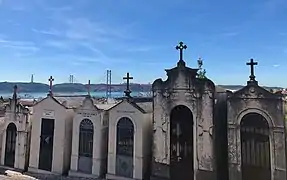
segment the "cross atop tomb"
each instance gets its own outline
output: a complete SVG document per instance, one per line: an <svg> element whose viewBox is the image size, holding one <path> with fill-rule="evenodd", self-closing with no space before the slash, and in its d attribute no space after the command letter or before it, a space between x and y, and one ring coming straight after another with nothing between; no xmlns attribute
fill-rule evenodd
<svg viewBox="0 0 287 180"><path fill-rule="evenodd" d="M49 94L52 95L52 90L53 82L54 80L52 76L50 76L49 80L48 78L49 84Z"/></svg>
<svg viewBox="0 0 287 180"><path fill-rule="evenodd" d="M177 51L178 49L180 53L180 57L179 61L183 61L183 50L188 48L187 47L184 43L183 45L183 42L179 42L179 43L176 47Z"/></svg>
<svg viewBox="0 0 287 180"><path fill-rule="evenodd" d="M91 84L89 79L88 81L87 89L88 93L89 97L90 95L90 90Z"/></svg>
<svg viewBox="0 0 287 180"><path fill-rule="evenodd" d="M129 72L128 72L126 77L123 77L124 80L127 80L126 86L126 90L124 92L127 97L130 97L131 92L129 88L130 82L131 81L128 81L133 79L133 77L130 77L130 76Z"/></svg>
<svg viewBox="0 0 287 180"><path fill-rule="evenodd" d="M249 62L245 64L250 66L251 73L249 77L250 77L250 81L255 81L254 68L255 65L259 65L258 64L256 61L255 63L253 59L250 59L250 62Z"/></svg>

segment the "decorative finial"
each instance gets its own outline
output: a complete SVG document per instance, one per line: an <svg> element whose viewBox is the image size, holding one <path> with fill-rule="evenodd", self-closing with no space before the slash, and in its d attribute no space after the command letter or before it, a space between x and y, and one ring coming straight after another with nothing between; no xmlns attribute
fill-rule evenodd
<svg viewBox="0 0 287 180"><path fill-rule="evenodd" d="M131 97L130 94L131 94L131 90L129 88L130 83L129 85L130 82L128 81L133 79L133 77L130 77L130 76L129 72L128 72L126 77L123 77L124 80L127 80L126 86L126 90L124 92L127 97Z"/></svg>
<svg viewBox="0 0 287 180"><path fill-rule="evenodd" d="M184 43L183 45L183 42L178 42L180 43L176 46L176 50L179 50L180 54L178 65L178 66L183 65L185 66L185 63L183 59L183 50L188 48L187 47Z"/></svg>
<svg viewBox="0 0 287 180"><path fill-rule="evenodd" d="M245 64L250 66L250 70L251 72L249 78L250 78L249 82L253 82L257 83L257 81L255 79L254 70L254 66L259 64L256 62L255 63L253 59L250 59L250 62L248 62Z"/></svg>
<svg viewBox="0 0 287 180"><path fill-rule="evenodd" d="M52 96L53 94L52 90L53 82L54 80L52 76L50 76L50 78L48 80L50 84L49 85L49 95Z"/></svg>

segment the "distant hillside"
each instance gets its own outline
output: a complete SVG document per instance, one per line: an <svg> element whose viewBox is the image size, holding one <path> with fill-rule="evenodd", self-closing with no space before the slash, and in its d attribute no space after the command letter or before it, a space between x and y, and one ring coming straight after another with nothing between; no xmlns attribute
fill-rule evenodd
<svg viewBox="0 0 287 180"><path fill-rule="evenodd" d="M50 87L46 84L40 83L34 83L14 82L0 82L0 92L12 92L15 84L18 86L18 91L21 92L25 93L34 92L48 92L49 88ZM64 83L60 84L57 84L53 85L53 91L56 92L87 92L87 84L73 83ZM151 90L151 85L147 84L130 84L130 88L132 91L139 92L147 92ZM108 85L104 84L91 84L90 87L91 92L101 92L106 91ZM114 92L123 92L126 88L126 84L112 84L110 89Z"/></svg>
<svg viewBox="0 0 287 180"><path fill-rule="evenodd" d="M20 92L26 93L35 92L48 92L49 88L50 87L46 84L40 83L35 83L13 82L0 82L0 92L11 92L13 91L13 87L16 83L17 84L19 93ZM87 90L87 84L73 83L74 84L68 83L63 83L61 84L55 84L53 87L53 91L56 92L86 92ZM139 84L134 83L130 84L130 89L135 92L146 92L151 91L151 84ZM101 92L106 91L107 85L105 84L91 84L90 87L91 92ZM217 85L217 90L229 89L230 90L237 90L243 87L242 85ZM110 89L114 92L123 92L126 88L126 84L112 84ZM272 88L273 89L283 89L280 87L265 87L268 89Z"/></svg>

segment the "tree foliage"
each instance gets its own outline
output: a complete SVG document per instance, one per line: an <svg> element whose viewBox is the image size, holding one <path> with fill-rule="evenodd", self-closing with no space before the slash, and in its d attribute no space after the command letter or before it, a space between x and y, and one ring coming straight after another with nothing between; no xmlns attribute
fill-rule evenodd
<svg viewBox="0 0 287 180"><path fill-rule="evenodd" d="M198 78L201 79L206 79L207 78L206 75L206 71L207 70L203 69L202 65L203 67L203 61L200 57L197 62L198 62L198 70L199 68L198 74Z"/></svg>

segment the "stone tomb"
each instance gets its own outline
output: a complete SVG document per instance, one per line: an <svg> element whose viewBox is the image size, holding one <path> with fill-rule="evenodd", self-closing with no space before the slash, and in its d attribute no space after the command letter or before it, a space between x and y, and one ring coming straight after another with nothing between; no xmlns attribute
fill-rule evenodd
<svg viewBox="0 0 287 180"><path fill-rule="evenodd" d="M52 93L50 92L47 97L36 103L33 108L32 124L31 139L31 145L29 166L28 171L39 173L51 173L60 174L67 173L70 167L71 150L72 138L72 126L74 111L73 109L67 101L62 102L53 97Z"/></svg>
<svg viewBox="0 0 287 180"><path fill-rule="evenodd" d="M84 100L82 106L76 109L75 114L73 121L73 137L72 146L71 165L69 173L70 176L85 177L98 177L104 175L106 172L107 161L108 133L108 112L98 108L94 104L93 99L88 95Z"/></svg>
<svg viewBox="0 0 287 180"><path fill-rule="evenodd" d="M266 180L281 180L286 179L286 161L285 138L284 109L282 96L280 95L271 93L258 85L257 81L251 79L245 87L238 91L233 93L229 92L227 101L228 115L228 152L229 180L251 180L255 179Z"/></svg>
<svg viewBox="0 0 287 180"><path fill-rule="evenodd" d="M149 171L151 154L152 126L152 118L151 116L152 106L151 102L146 102L136 103L130 96L109 110L109 134L108 157L108 171L106 177L108 179L142 179L146 176L149 176Z"/></svg>
<svg viewBox="0 0 287 180"><path fill-rule="evenodd" d="M17 85L14 88L14 93L12 99L10 99L8 104L6 104L5 109L5 113L4 124L2 124L3 128L1 129L3 133L2 138L1 162L1 165L9 168L13 168L23 170L27 170L29 157L30 133L31 122L30 121L30 115L28 107L24 107L20 102L20 101L17 97L16 90L17 92Z"/></svg>
<svg viewBox="0 0 287 180"><path fill-rule="evenodd" d="M177 47L180 51L180 59L175 68L166 70L168 78L165 82L160 79L155 80L153 84L154 109L153 116L154 139L152 173L152 179L188 179L207 180L216 179L213 131L214 101L215 86L213 82L206 78L202 79L197 78L197 73L198 69L193 69L185 66L185 63L182 59L182 50L187 47L181 43Z"/></svg>

